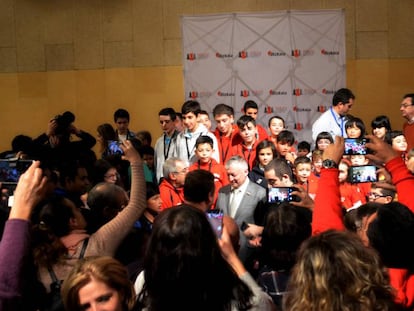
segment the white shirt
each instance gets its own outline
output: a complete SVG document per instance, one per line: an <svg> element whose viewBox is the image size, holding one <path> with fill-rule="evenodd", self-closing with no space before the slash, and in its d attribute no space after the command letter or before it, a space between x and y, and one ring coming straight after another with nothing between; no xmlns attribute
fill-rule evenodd
<svg viewBox="0 0 414 311"><path fill-rule="evenodd" d="M336 135L337 136L347 137L345 128L346 118L341 116L331 107L330 109L326 111L313 123L312 128L312 138L315 143L317 135L321 132L329 132L334 140Z"/></svg>
<svg viewBox="0 0 414 311"><path fill-rule="evenodd" d="M229 199L229 209L230 217L234 218L237 211L239 207L243 197L245 193L249 182L249 178L247 176L246 179L244 183L239 187L235 189L232 189Z"/></svg>

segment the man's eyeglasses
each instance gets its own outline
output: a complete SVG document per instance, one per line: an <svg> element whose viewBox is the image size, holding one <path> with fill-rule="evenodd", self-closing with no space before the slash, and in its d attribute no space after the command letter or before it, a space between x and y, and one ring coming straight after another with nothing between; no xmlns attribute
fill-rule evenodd
<svg viewBox="0 0 414 311"><path fill-rule="evenodd" d="M406 108L410 106L413 106L413 104L401 104L401 106L400 104L401 108Z"/></svg>
<svg viewBox="0 0 414 311"><path fill-rule="evenodd" d="M368 192L367 194L369 198L371 198L375 200L382 197L386 197L385 195L381 195L377 193L373 192Z"/></svg>

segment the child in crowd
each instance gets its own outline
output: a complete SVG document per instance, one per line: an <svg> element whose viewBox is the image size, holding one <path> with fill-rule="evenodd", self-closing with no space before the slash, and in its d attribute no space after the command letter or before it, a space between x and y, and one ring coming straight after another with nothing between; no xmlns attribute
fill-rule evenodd
<svg viewBox="0 0 414 311"><path fill-rule="evenodd" d="M285 130L285 122L283 118L279 116L275 115L276 116L272 116L269 120L268 123L269 133L270 131L269 140L272 141L276 146L276 141L278 136L281 131Z"/></svg>
<svg viewBox="0 0 414 311"><path fill-rule="evenodd" d="M298 158L300 156L306 156L309 158L313 157L312 156L311 150L311 146L309 142L305 141L301 141L298 143L297 150L298 148L297 154Z"/></svg>
<svg viewBox="0 0 414 311"><path fill-rule="evenodd" d="M198 116L201 110L201 105L196 101L190 100L185 102L182 106L182 117L184 129L177 137L176 145L176 149L174 155L179 158L190 162L190 164L196 162L195 149L195 144L198 137L202 135L206 135L211 137L213 141L214 145L214 149L212 157L218 162L220 161L219 157L217 141L215 136L202 124L197 121Z"/></svg>
<svg viewBox="0 0 414 311"><path fill-rule="evenodd" d="M405 159L408 145L405 137L402 131L396 130L389 132L389 135L387 135L387 141L392 147L395 150L400 154L403 159Z"/></svg>
<svg viewBox="0 0 414 311"><path fill-rule="evenodd" d="M363 138L365 135L365 126L363 122L360 118L354 117L352 117L346 122L345 127L348 139L349 138Z"/></svg>
<svg viewBox="0 0 414 311"><path fill-rule="evenodd" d="M387 116L381 115L374 118L371 123L372 130L372 134L382 140L385 140L386 136L386 134L392 130L389 118Z"/></svg>
<svg viewBox="0 0 414 311"><path fill-rule="evenodd" d="M263 140L257 145L256 150L256 164L249 173L250 180L258 184L267 189L268 185L266 180L264 176L264 167L271 161L275 158L277 158L277 152L275 146L271 141L267 140Z"/></svg>
<svg viewBox="0 0 414 311"><path fill-rule="evenodd" d="M202 124L210 131L211 131L211 126L212 126L209 114L206 110L201 110L198 116L198 122Z"/></svg>
<svg viewBox="0 0 414 311"><path fill-rule="evenodd" d="M256 157L256 148L258 144L256 122L251 116L245 115L241 116L237 122L237 124L242 142L232 146L232 155L240 155L245 159L249 166L249 172L253 168Z"/></svg>
<svg viewBox="0 0 414 311"><path fill-rule="evenodd" d="M308 182L309 186L308 187L308 192L309 196L313 199L315 199L317 189L321 171L323 158L322 157L323 151L319 150L314 150L312 153L312 171L309 177Z"/></svg>
<svg viewBox="0 0 414 311"><path fill-rule="evenodd" d="M305 189L308 194L309 190L309 179L311 174L312 168L312 166L311 159L305 156L300 156L295 159L294 163L294 167L293 171L295 175L296 179L296 183L300 185L303 189Z"/></svg>
<svg viewBox="0 0 414 311"><path fill-rule="evenodd" d="M366 199L365 195L361 192L360 188L355 184L351 184L348 180L349 169L352 165L348 159L342 159L338 165L339 173L339 177L338 175L340 185L339 188L341 196L341 204L343 208L347 210L351 208L354 208L366 203Z"/></svg>
<svg viewBox="0 0 414 311"><path fill-rule="evenodd" d="M213 148L214 144L211 137L203 135L197 138L195 148L195 153L198 160L189 167L189 171L193 171L199 169L205 170L211 172L214 176L215 192L212 209L214 207L218 196L218 192L221 187L226 185L229 183L226 171L223 165L217 162L212 156L214 150Z"/></svg>
<svg viewBox="0 0 414 311"><path fill-rule="evenodd" d="M326 149L328 145L333 143L333 139L330 133L323 131L325 132L321 132L317 135L315 145L315 150L322 150L322 151Z"/></svg>
<svg viewBox="0 0 414 311"><path fill-rule="evenodd" d="M256 124L257 131L257 135L256 137L258 141L261 141L268 138L268 134L266 130L257 122L258 110L258 106L256 102L252 100L249 100L244 103L243 110L244 114L250 116L255 120Z"/></svg>
<svg viewBox="0 0 414 311"><path fill-rule="evenodd" d="M294 134L290 131L286 130L282 130L277 137L276 144L276 149L278 153L280 158L285 159L292 168L296 157L296 155L292 150L293 145L295 141L295 139Z"/></svg>

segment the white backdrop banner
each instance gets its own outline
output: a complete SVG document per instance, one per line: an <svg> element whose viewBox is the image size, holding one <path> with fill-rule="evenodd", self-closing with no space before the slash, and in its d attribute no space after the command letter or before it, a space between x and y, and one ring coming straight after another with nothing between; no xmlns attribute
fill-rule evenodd
<svg viewBox="0 0 414 311"><path fill-rule="evenodd" d="M242 114L243 104L248 100L253 100L260 106L257 122L267 128L267 123L271 116L278 115L285 119L287 129L295 133L296 141L306 140L311 142L311 125L331 104L334 91L346 85L344 9L337 10L305 11L284 11L257 13L241 13L195 16L185 16L181 18L182 28L185 98L199 101L203 108L211 113L216 104L224 103L234 108L236 121Z"/></svg>

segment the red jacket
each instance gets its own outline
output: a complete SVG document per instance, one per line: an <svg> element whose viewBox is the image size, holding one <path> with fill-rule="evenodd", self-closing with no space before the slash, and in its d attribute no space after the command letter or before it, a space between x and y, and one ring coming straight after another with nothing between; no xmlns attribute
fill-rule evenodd
<svg viewBox="0 0 414 311"><path fill-rule="evenodd" d="M238 133L238 126L234 125L230 136L223 136L220 131L216 128L215 132L214 130L214 135L216 136L219 148L220 162L224 165L227 160L233 155L232 152L232 146L242 142L242 140L239 134Z"/></svg>
<svg viewBox="0 0 414 311"><path fill-rule="evenodd" d="M182 204L184 201L184 195L183 188L175 188L170 182L165 179L163 179L159 186L160 195L162 202L162 209L170 208L170 207Z"/></svg>

